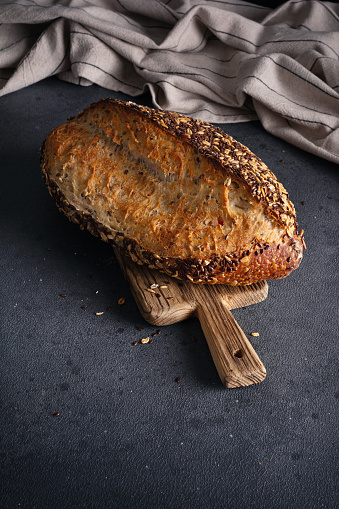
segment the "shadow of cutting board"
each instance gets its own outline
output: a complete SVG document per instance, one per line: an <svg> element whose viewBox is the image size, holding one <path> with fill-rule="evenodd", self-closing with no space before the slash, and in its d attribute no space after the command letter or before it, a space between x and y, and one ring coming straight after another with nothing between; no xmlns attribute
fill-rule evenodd
<svg viewBox="0 0 339 509"><path fill-rule="evenodd" d="M200 322L217 370L221 380L225 387L232 388L254 384L263 381L266 375L266 370L251 344L232 315L230 310L254 304L265 300L268 294L268 286L266 280L248 286L210 285L201 285L177 280L157 270L150 269L143 265L138 265L115 248L115 253L140 311L145 320L154 325L161 326L172 324L196 316Z"/></svg>

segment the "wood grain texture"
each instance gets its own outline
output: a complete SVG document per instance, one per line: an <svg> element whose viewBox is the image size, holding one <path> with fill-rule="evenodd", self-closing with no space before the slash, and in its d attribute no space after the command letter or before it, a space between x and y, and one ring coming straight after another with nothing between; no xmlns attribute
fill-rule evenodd
<svg viewBox="0 0 339 509"><path fill-rule="evenodd" d="M266 375L266 370L248 339L232 315L230 310L254 304L265 300L268 294L268 286L266 280L247 286L209 285L195 284L174 279L161 272L133 262L130 258L123 256L119 250L115 249L116 255L142 316L151 324L161 326L172 324L194 316L198 318L209 346L212 357L221 380L225 387L231 388L250 385L263 381Z"/></svg>

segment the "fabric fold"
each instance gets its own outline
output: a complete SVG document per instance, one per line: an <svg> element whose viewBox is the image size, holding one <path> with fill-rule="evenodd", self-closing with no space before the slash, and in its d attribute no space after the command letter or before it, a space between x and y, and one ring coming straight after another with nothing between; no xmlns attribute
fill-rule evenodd
<svg viewBox="0 0 339 509"><path fill-rule="evenodd" d="M239 0L228 2L208 0L145 0L141 2L128 0L69 0L58 5L52 0L8 0L0 9L0 97L54 75L66 81L80 85L97 84L107 89L122 92L135 98L149 89L155 107L172 110L216 123L240 122L259 119L268 131L305 150L334 162L339 161L339 4L314 0L290 0L274 10Z"/></svg>

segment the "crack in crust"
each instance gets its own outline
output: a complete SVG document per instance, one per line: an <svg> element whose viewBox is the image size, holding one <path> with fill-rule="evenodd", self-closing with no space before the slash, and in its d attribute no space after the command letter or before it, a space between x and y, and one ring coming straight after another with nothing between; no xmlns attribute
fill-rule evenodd
<svg viewBox="0 0 339 509"><path fill-rule="evenodd" d="M203 155L212 158L236 177L248 184L252 196L264 203L269 214L279 221L281 225L286 226L291 237L298 232L298 224L296 220L294 205L290 202L287 191L261 159L255 155L245 146L235 140L219 128L207 122L184 116L179 113L154 109L128 102L128 106L153 121L162 129L180 138L184 139ZM119 103L122 107L126 107L122 101L114 101ZM101 101L113 102L109 98Z"/></svg>

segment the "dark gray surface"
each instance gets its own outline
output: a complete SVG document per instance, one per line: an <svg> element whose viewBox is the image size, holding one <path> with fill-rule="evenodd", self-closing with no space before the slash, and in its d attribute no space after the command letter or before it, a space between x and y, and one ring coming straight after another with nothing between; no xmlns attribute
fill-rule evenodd
<svg viewBox="0 0 339 509"><path fill-rule="evenodd" d="M1 213L1 264L2 452L2 507L7 508L185 508L337 508L337 414L339 392L337 383L338 295L338 167L304 152L266 133L259 122L227 125L223 128L262 158L288 189L308 245L301 267L284 280L269 282L269 297L264 303L232 312L245 332L260 331L260 337L250 339L269 372L264 383L246 388L227 390L221 386L198 322L194 319L163 328L152 344L132 346L132 342L155 332L158 328L143 322L109 246L69 222L56 208L43 183L39 167L39 147L51 129L96 100L106 96L130 99L96 87L82 88L51 79L0 99ZM148 103L147 95L134 101ZM118 298L125 297L126 303L119 307Z"/></svg>

